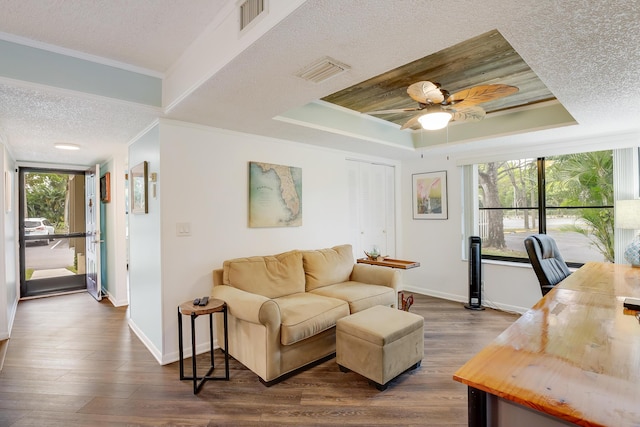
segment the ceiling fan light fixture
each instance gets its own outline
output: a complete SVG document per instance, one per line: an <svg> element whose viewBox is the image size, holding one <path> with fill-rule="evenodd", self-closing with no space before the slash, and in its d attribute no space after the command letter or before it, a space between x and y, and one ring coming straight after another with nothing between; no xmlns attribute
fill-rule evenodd
<svg viewBox="0 0 640 427"><path fill-rule="evenodd" d="M445 128L448 124L452 117L452 114L448 112L435 112L426 114L418 118L418 120L422 127L427 130L437 130Z"/></svg>

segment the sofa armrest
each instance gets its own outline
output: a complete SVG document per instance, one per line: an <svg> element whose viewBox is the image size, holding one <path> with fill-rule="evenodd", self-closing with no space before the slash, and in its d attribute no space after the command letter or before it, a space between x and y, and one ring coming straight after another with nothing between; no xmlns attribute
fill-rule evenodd
<svg viewBox="0 0 640 427"><path fill-rule="evenodd" d="M385 286L392 288L397 292L401 286L401 272L396 269L387 267L358 263L355 264L351 274L350 280L363 283Z"/></svg>
<svg viewBox="0 0 640 427"><path fill-rule="evenodd" d="M225 301L229 310L229 314L239 319L256 324L271 325L279 326L281 322L280 312L279 307L275 301L261 295L251 293L226 285L214 286L212 292L212 297Z"/></svg>

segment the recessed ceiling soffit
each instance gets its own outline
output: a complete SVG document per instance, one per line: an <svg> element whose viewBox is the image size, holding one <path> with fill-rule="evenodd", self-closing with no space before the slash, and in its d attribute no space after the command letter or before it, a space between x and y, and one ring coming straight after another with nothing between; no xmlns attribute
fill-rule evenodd
<svg viewBox="0 0 640 427"><path fill-rule="evenodd" d="M418 106L407 94L407 87L416 82L425 80L438 83L451 94L476 86L491 84L502 84L514 86L520 89L515 93L480 105L488 114L557 99L515 50L496 29L486 33L384 73L323 98L321 100L362 113L372 111L410 108ZM376 116L384 120L401 125L417 113L415 111Z"/></svg>

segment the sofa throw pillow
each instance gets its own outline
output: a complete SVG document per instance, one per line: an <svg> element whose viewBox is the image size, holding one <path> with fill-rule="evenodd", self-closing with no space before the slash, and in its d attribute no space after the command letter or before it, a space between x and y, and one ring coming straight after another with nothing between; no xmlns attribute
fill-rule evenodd
<svg viewBox="0 0 640 427"><path fill-rule="evenodd" d="M258 256L228 260L223 263L223 284L256 294L262 295L268 298L276 298L305 291L305 279L302 260L302 254L298 251L290 251L281 254L270 256Z"/></svg>
<svg viewBox="0 0 640 427"><path fill-rule="evenodd" d="M306 290L310 291L317 288L338 283L344 282L349 280L354 264L352 245L347 244L325 249L303 251L303 262L306 279Z"/></svg>

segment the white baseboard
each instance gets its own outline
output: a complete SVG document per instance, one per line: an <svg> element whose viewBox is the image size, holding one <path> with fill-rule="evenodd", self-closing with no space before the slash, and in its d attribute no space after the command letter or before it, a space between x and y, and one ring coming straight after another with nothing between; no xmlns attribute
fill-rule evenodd
<svg viewBox="0 0 640 427"><path fill-rule="evenodd" d="M443 292L409 286L405 286L403 290L442 299L464 303L468 302L468 297L455 294L445 293ZM529 308L522 307L499 303L492 302L485 300L482 301L482 306L495 309L506 312L522 314L526 312Z"/></svg>
<svg viewBox="0 0 640 427"><path fill-rule="evenodd" d="M10 306L8 309L8 320L7 331L3 331L0 335L0 340L6 340L10 338L13 325L14 325L15 317L17 313L18 301L17 297L15 300L11 302Z"/></svg>
<svg viewBox="0 0 640 427"><path fill-rule="evenodd" d="M165 354L155 346L129 317L128 324L134 333L151 353L160 365L170 364L179 360L179 353L177 349L169 353ZM191 337L188 333L183 336L184 350L184 358L190 358L192 354L191 341ZM208 340L206 342L196 343L196 354L202 354L210 351L210 344ZM217 342L214 338L214 350L218 348Z"/></svg>
<svg viewBox="0 0 640 427"><path fill-rule="evenodd" d="M158 362L159 364L163 364L162 361L162 354L161 350L157 349L153 344L146 336L137 326L133 320L130 317L128 320L128 324L131 329L134 333L142 342L147 348Z"/></svg>
<svg viewBox="0 0 640 427"><path fill-rule="evenodd" d="M117 300L113 298L112 294L107 291L105 292L103 288L103 292L112 304L114 307L118 307L127 306L128 304L128 299L121 300Z"/></svg>
<svg viewBox="0 0 640 427"><path fill-rule="evenodd" d="M179 353L177 350L166 354L163 358L163 365L175 362L179 360ZM184 358L190 358L192 354L191 341L190 336L184 335ZM209 341L201 343L196 343L196 354L200 354L209 352L210 348ZM217 339L214 339L214 350L220 347L217 344Z"/></svg>
<svg viewBox="0 0 640 427"><path fill-rule="evenodd" d="M528 308L493 302L483 299L482 305L486 307L496 309L502 311L512 313L523 314L530 309Z"/></svg>
<svg viewBox="0 0 640 427"><path fill-rule="evenodd" d="M446 293L443 292L409 286L405 286L403 291L408 291L437 298L453 301L460 302L466 302L468 297L454 294Z"/></svg>
<svg viewBox="0 0 640 427"><path fill-rule="evenodd" d="M0 373L2 370L3 366L6 355L9 343L9 339L3 339L5 340L0 340Z"/></svg>

